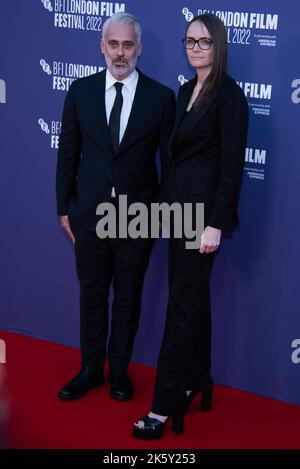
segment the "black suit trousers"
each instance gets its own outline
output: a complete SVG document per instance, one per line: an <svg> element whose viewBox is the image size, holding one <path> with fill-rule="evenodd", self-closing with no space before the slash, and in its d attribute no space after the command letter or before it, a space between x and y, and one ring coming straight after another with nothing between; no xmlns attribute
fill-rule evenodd
<svg viewBox="0 0 300 469"><path fill-rule="evenodd" d="M141 298L145 272L148 265L153 241L148 239L126 239L114 238L99 239L95 231L83 230L71 223L71 228L76 238L75 247L76 266L80 287L80 341L82 361L82 365L97 366L102 373L107 354L111 373L116 377L127 370L131 358L134 340L139 322L141 303ZM109 291L112 283L113 289L112 317L110 327L110 335L108 341L109 321Z"/></svg>
<svg viewBox="0 0 300 469"><path fill-rule="evenodd" d="M156 380L152 407L152 411L161 415L172 415L181 406L186 390L200 389L207 383L210 375L211 365L211 316L209 283L215 254L200 254L198 249L186 250L184 238L178 239L171 238L169 246L169 297L166 322L163 340L158 360Z"/></svg>

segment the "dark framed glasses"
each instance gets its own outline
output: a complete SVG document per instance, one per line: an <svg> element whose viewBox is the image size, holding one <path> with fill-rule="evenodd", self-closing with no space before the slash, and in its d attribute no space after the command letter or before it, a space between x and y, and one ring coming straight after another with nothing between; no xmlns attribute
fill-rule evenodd
<svg viewBox="0 0 300 469"><path fill-rule="evenodd" d="M212 44L214 42L209 38L204 37L197 40L193 39L195 38L188 37L186 37L182 39L182 41L184 48L189 50L194 49L195 45L197 44L199 48L203 50L209 50Z"/></svg>

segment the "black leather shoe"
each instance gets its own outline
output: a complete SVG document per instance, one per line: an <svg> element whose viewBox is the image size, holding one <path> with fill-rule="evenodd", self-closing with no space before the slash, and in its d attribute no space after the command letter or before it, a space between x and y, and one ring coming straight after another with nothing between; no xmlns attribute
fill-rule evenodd
<svg viewBox="0 0 300 469"><path fill-rule="evenodd" d="M89 389L94 387L98 387L105 383L105 379L103 374L99 373L99 369L95 367L89 366L84 366L81 370L77 376L70 381L62 388L58 394L58 397L63 400L72 400L77 399L85 395Z"/></svg>
<svg viewBox="0 0 300 469"><path fill-rule="evenodd" d="M161 438L163 435L168 419L164 422L154 418L151 418L147 415L141 419L134 424L133 432L133 436L140 439L147 440L155 440ZM143 427L139 428L138 423L143 422Z"/></svg>
<svg viewBox="0 0 300 469"><path fill-rule="evenodd" d="M147 415L134 424L133 435L135 437L144 440L154 440L159 439L163 436L166 425L169 418L169 416L165 422L163 422L155 418L151 418ZM178 435L184 433L184 415L182 411L180 414L175 415L171 417L172 423L172 431ZM139 425L140 421L142 424L141 428Z"/></svg>
<svg viewBox="0 0 300 469"><path fill-rule="evenodd" d="M109 393L112 398L119 401L126 401L130 400L133 396L134 392L132 383L129 377L126 373L119 376L120 377L115 377L110 373L108 377L108 381L112 384L111 385Z"/></svg>

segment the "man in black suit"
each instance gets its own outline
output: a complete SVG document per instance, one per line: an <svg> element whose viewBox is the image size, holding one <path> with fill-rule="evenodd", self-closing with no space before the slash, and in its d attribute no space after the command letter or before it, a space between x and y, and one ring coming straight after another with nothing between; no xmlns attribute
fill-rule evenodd
<svg viewBox="0 0 300 469"><path fill-rule="evenodd" d="M78 375L63 387L59 394L60 399L68 400L82 397L90 388L99 386L105 382L103 371L108 333L108 301L110 285L113 281L114 295L110 336L108 346L110 396L121 401L130 399L133 394L133 386L127 373L140 314L142 287L152 245L151 239L100 239L95 232L97 222L96 209L100 202L112 202L118 211L118 195L127 194L128 203L141 202L148 204L158 196L159 186L155 158L158 148L160 152L162 178L167 154L168 141L172 127L175 107L175 99L173 91L146 76L135 68L137 59L141 52L141 27L134 17L126 13L119 13L108 19L104 25L101 46L107 65L107 70L73 82L65 99L57 165L57 203L61 224L75 244L76 264L80 287L80 336L82 367Z"/></svg>

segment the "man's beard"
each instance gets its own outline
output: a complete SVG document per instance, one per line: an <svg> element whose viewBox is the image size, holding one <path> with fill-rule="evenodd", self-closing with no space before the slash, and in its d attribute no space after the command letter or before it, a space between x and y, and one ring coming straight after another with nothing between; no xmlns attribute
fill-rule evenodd
<svg viewBox="0 0 300 469"><path fill-rule="evenodd" d="M121 58L116 58L111 61L111 67L116 74L127 72L133 71L135 67L136 63L136 60L129 60L123 57Z"/></svg>

